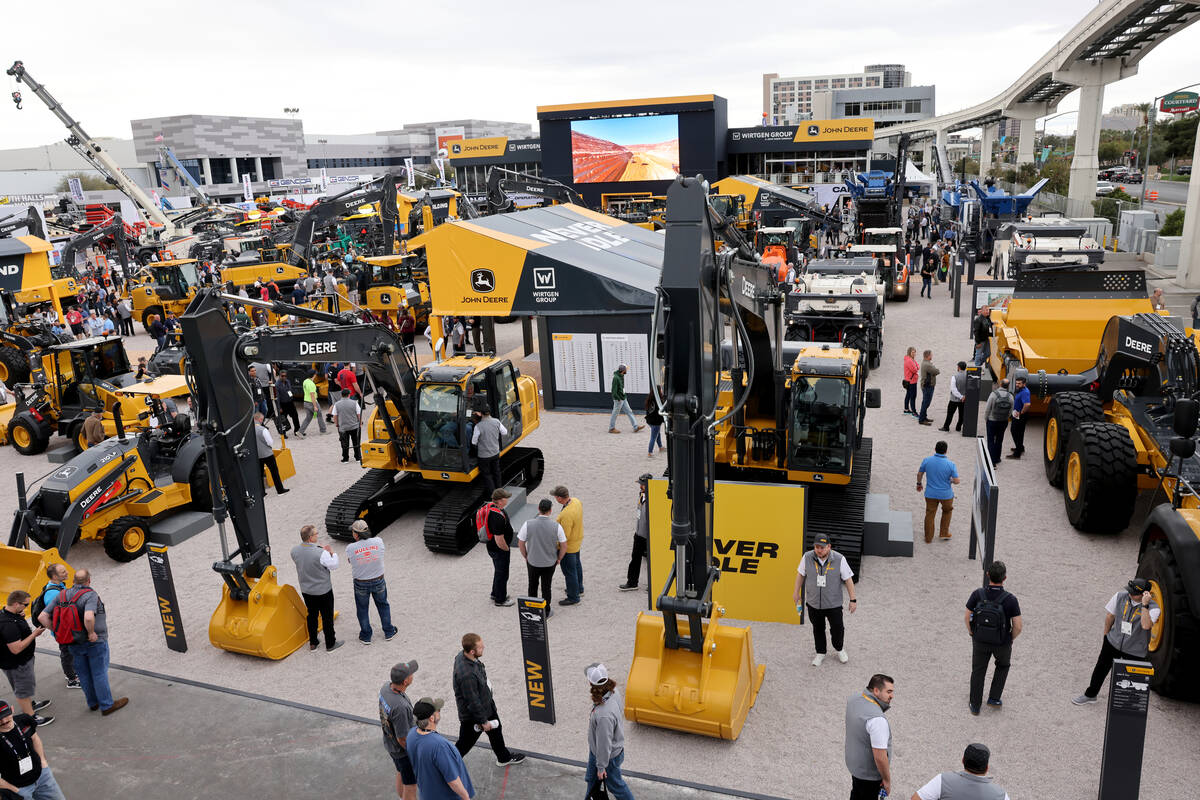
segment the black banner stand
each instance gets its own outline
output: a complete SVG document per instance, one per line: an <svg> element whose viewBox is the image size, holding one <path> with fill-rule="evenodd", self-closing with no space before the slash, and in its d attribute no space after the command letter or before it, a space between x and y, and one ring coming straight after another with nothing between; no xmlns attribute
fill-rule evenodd
<svg viewBox="0 0 1200 800"><path fill-rule="evenodd" d="M529 720L552 724L556 722L547 625L547 605L545 600L533 597L518 597L516 606L519 618L519 627L521 638Z"/></svg>
<svg viewBox="0 0 1200 800"><path fill-rule="evenodd" d="M147 545L147 559L149 563L162 625L168 648L177 652L187 652L187 644L175 589L166 546L156 545Z"/></svg>
<svg viewBox="0 0 1200 800"><path fill-rule="evenodd" d="M1147 662L1117 659L1112 669L1098 796L1098 800L1138 800L1142 767L1149 696L1149 683L1153 673L1153 666Z"/></svg>

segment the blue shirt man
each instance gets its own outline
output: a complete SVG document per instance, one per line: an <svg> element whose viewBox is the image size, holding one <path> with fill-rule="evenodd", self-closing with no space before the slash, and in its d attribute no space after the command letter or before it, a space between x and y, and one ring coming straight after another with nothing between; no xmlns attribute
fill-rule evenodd
<svg viewBox="0 0 1200 800"><path fill-rule="evenodd" d="M417 725L406 736L406 746L409 759L416 774L418 793L422 800L469 800L475 793L468 771L456 747L437 732L444 700L422 697L414 706L414 715Z"/></svg>
<svg viewBox="0 0 1200 800"><path fill-rule="evenodd" d="M925 541L930 544L933 540L935 519L937 510L940 504L942 511L939 533L940 540L946 541L951 538L949 527L953 509L953 499L954 495L952 485L960 483L956 465L946 455L948 448L946 441L938 441L935 446L935 455L924 458L918 470L916 488L921 492L923 478L928 477L927 487L924 491L926 510L924 522Z"/></svg>
<svg viewBox="0 0 1200 800"><path fill-rule="evenodd" d="M1024 452L1024 436L1027 417L1030 410L1031 394L1024 376L1017 376L1014 381L1015 385L1011 429L1011 433L1014 445L1007 457L1011 459L1019 459Z"/></svg>

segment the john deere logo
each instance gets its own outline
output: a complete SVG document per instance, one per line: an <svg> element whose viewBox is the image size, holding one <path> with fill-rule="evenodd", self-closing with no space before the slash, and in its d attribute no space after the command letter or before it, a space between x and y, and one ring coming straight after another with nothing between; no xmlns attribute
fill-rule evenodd
<svg viewBox="0 0 1200 800"><path fill-rule="evenodd" d="M451 143L451 152L454 154L461 154L461 144L455 143Z"/></svg>
<svg viewBox="0 0 1200 800"><path fill-rule="evenodd" d="M483 268L473 270L470 277L472 289L477 293L482 293L484 294L493 292L495 288L495 277L492 270Z"/></svg>
<svg viewBox="0 0 1200 800"><path fill-rule="evenodd" d="M807 135L811 137L819 136L820 130L819 126L814 124L815 125L809 125L807 129Z"/></svg>

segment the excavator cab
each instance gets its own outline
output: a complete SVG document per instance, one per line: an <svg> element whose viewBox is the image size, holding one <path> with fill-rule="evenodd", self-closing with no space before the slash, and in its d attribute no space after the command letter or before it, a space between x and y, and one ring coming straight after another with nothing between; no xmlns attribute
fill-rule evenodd
<svg viewBox="0 0 1200 800"><path fill-rule="evenodd" d="M793 384L788 460L790 469L824 473L829 472L848 473L853 449L851 386L845 378L830 376L799 377Z"/></svg>

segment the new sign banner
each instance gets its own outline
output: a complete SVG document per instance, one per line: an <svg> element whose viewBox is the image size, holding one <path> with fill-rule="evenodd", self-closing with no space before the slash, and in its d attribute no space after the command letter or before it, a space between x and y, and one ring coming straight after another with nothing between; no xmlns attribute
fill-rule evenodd
<svg viewBox="0 0 1200 800"><path fill-rule="evenodd" d="M525 679L529 720L552 724L556 723L547 628L547 604L545 600L534 597L518 597L516 606L519 618L519 629L522 643L523 671Z"/></svg>
<svg viewBox="0 0 1200 800"><path fill-rule="evenodd" d="M166 546L148 545L147 558L150 568L163 630L168 648L177 652L187 652L187 644L185 636Z"/></svg>

